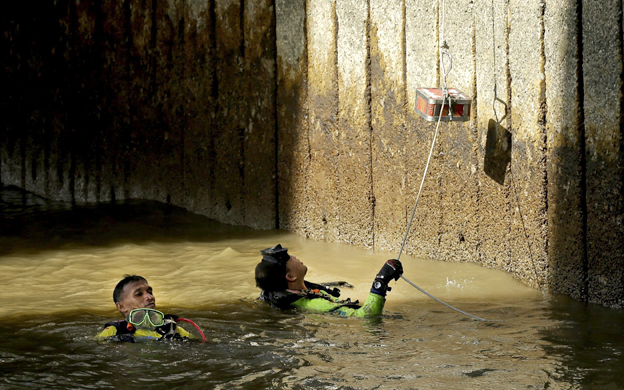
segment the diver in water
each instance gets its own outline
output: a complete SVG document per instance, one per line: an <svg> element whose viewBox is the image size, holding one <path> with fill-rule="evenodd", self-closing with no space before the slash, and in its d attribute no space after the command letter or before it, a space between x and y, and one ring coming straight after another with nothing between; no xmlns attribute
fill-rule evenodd
<svg viewBox="0 0 624 390"><path fill-rule="evenodd" d="M125 275L115 288L113 294L113 299L119 312L124 316L126 320L118 320L105 324L105 329L96 336L97 339L104 339L114 341L134 342L147 339L154 340L172 339L185 340L194 337L189 332L177 325L176 321L181 319L176 315L164 314L156 309L155 300L152 289L144 277L136 275ZM182 319L188 322L193 323L189 320Z"/></svg>
<svg viewBox="0 0 624 390"><path fill-rule="evenodd" d="M331 313L344 316L354 316L361 317L377 315L382 313L385 302L386 292L390 290L388 284L392 279L396 280L403 274L403 269L399 260L392 259L387 261L376 276L368 297L363 305L348 300L339 300L340 290L329 286L312 283L304 280L308 268L294 256L288 254L287 249L279 245L262 250L262 261L256 266L255 273L256 284L262 291L260 299L269 303L273 306L282 309L298 308L305 311L319 313Z"/></svg>

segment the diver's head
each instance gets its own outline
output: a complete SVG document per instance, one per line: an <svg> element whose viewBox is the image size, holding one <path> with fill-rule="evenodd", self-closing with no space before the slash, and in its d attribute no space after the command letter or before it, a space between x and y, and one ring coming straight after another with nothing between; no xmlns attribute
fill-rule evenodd
<svg viewBox="0 0 624 390"><path fill-rule="evenodd" d="M307 272L307 267L294 256L288 254L287 249L278 244L277 246L265 249L261 251L263 257L261 262L257 266L255 272L256 285L261 289L268 292L290 289L300 289L304 288L304 278Z"/></svg>
<svg viewBox="0 0 624 390"><path fill-rule="evenodd" d="M155 299L152 290L147 281L144 277L136 275L125 275L123 279L116 286L113 293L113 298L117 308L125 318L131 310L139 308L148 308L155 309Z"/></svg>

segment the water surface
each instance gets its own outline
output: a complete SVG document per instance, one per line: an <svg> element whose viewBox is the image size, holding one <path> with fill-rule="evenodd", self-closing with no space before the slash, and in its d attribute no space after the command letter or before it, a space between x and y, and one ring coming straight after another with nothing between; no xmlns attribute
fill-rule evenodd
<svg viewBox="0 0 624 390"><path fill-rule="evenodd" d="M10 187L0 190L0 301L0 389L140 388L249 389L623 389L624 312L580 303L559 295L544 294L523 286L505 273L470 264L446 263L402 255L406 277L432 294L468 312L496 321L480 323L438 304L401 280L393 285L382 318L358 319L277 311L258 301L253 272L261 249L280 243L309 266L308 279L317 282L345 280L354 285L353 290L343 290L343 296L364 300L373 279L385 259L395 257L396 253L373 252L341 244L311 241L284 231L261 231L225 225L160 203L135 201L114 204L78 205L50 202ZM126 273L144 275L153 287L158 309L192 319L204 330L209 343L148 342L133 344L100 343L92 339L107 321L120 318L111 298L114 286Z"/></svg>

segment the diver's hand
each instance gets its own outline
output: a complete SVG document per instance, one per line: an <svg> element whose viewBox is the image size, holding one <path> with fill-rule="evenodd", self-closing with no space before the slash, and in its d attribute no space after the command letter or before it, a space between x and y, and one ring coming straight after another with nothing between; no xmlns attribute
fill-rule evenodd
<svg viewBox="0 0 624 390"><path fill-rule="evenodd" d="M391 279L398 280L403 273L403 269L402 265L400 261L395 259L390 259L384 264L376 278L389 278L386 280L390 281Z"/></svg>
<svg viewBox="0 0 624 390"><path fill-rule="evenodd" d="M379 295L385 296L388 289L389 291L388 284L392 279L397 280L401 276L403 272L403 268L401 262L395 259L391 259L386 262L377 275L370 291Z"/></svg>

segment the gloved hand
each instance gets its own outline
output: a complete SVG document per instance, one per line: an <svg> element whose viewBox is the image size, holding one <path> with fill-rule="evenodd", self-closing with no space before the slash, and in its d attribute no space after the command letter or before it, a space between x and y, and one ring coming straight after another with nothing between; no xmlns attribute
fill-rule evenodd
<svg viewBox="0 0 624 390"><path fill-rule="evenodd" d="M371 292L385 297L387 291L389 291L388 283L393 279L396 280L401 276L403 272L403 268L401 262L395 259L391 259L386 262L377 275L372 285Z"/></svg>

